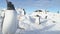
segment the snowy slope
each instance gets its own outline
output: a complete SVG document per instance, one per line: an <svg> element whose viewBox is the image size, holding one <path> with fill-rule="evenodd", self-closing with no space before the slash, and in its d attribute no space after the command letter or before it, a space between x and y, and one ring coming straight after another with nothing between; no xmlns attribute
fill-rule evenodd
<svg viewBox="0 0 60 34"><path fill-rule="evenodd" d="M19 26L20 27L25 29L17 29L16 34L60 34L60 25L59 27L60 23L60 14L56 13L48 12L43 11L41 12L34 12L29 15L28 14L26 15L25 16L23 12L21 13L19 13L20 9L19 8L18 14L18 18L17 16L18 20L18 24ZM40 16L40 23L42 24L39 24L39 17L35 16L38 15ZM22 10L21 8L21 11L24 11ZM22 16L22 14L23 14L23 15ZM46 18L46 16L47 16L47 17Z"/></svg>
<svg viewBox="0 0 60 34"><path fill-rule="evenodd" d="M60 34L59 31L60 33L60 25L59 27L60 23L60 20L59 22L60 18L59 19L60 15L60 14L49 12L47 12L47 13L43 11L44 12L34 12L30 15L28 15L22 16L23 20L21 22L21 19L19 23L21 24L19 24L20 26L21 27L26 29L22 32L20 33L27 34L50 34L48 33L53 34ZM40 17L40 23L42 24L39 24L39 17L36 17L36 15L39 15ZM44 18L47 16L47 19Z"/></svg>

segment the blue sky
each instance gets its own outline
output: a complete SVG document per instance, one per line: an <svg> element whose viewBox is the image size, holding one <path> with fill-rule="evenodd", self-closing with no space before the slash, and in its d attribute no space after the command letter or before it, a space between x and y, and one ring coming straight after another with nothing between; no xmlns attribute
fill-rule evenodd
<svg viewBox="0 0 60 34"><path fill-rule="evenodd" d="M14 4L15 8L24 8L27 13L30 13L38 9L41 9L48 10L52 12L57 12L59 10L60 12L60 0L8 0L10 1ZM0 0L0 9L6 8L6 1L4 0Z"/></svg>

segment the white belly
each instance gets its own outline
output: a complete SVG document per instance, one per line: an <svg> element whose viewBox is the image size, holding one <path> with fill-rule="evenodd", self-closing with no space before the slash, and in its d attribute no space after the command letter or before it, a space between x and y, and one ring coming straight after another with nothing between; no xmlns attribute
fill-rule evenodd
<svg viewBox="0 0 60 34"><path fill-rule="evenodd" d="M12 10L8 10L6 11L5 12L5 16L3 24L3 29L2 30L3 34L14 34L16 32L17 28L17 15L16 11Z"/></svg>

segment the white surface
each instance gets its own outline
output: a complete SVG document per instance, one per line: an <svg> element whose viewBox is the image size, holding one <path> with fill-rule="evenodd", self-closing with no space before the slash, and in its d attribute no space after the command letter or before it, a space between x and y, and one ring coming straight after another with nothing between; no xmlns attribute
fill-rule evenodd
<svg viewBox="0 0 60 34"><path fill-rule="evenodd" d="M6 10L5 12L5 16L3 24L3 29L2 30L3 34L14 34L17 29L17 14L15 10Z"/></svg>
<svg viewBox="0 0 60 34"><path fill-rule="evenodd" d="M21 29L17 29L16 33L14 34L60 34L60 14L49 12L47 12L47 14L44 12L39 12L41 13L36 12L38 13L34 12L30 15L27 15L23 16L19 15L21 16L18 15L19 17L18 21L19 19L19 25L18 23L19 27L26 29L25 30ZM39 17L36 17L37 14L41 16L40 21L41 24L37 24L39 23L38 18ZM45 16L47 16L47 19L45 19ZM11 28L14 26L12 25L10 26L13 26L9 28ZM10 15L10 14L9 13L9 15ZM13 19L13 18L12 17L12 19ZM55 22L55 23L54 24L54 22ZM5 24L6 24L6 23L5 22ZM14 24L15 24L15 23L14 22Z"/></svg>

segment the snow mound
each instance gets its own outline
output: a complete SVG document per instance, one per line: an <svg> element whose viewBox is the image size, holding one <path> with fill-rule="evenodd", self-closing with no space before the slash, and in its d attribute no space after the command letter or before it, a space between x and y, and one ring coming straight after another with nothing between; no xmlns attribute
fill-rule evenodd
<svg viewBox="0 0 60 34"><path fill-rule="evenodd" d="M52 12L45 12L45 11L42 11L42 12L34 12L33 13L29 15L27 14L25 15L23 13L20 13L18 12L17 18L18 18L18 25L19 25L19 27L24 28L24 29L17 29L16 33L15 34L60 34L60 14L57 13L52 13ZM4 16L0 14L0 27L1 27L1 24L3 20L2 21L3 17L1 17L1 16ZM40 18L40 22L39 22L39 18ZM23 11L22 9L21 11ZM21 14L23 14L22 16ZM39 15L39 16L36 16ZM41 23L39 24L39 23ZM1 28L0 29L1 30ZM19 10L20 11L20 10Z"/></svg>

